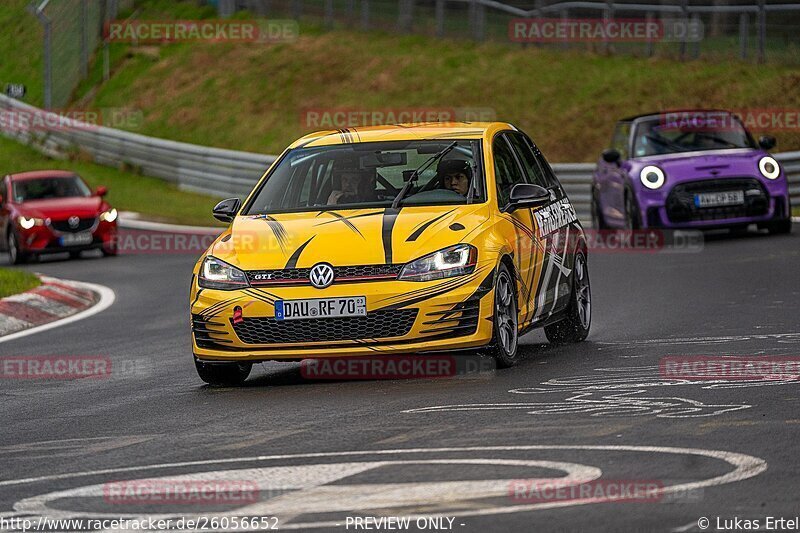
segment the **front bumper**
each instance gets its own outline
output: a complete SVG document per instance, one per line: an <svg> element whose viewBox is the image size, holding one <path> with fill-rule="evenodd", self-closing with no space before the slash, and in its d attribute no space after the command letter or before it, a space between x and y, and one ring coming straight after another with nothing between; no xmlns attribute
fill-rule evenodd
<svg viewBox="0 0 800 533"><path fill-rule="evenodd" d="M113 247L117 236L117 222L110 223L101 221L88 231L91 235L91 241L86 243L70 245L65 245L63 239L67 232L59 232L47 225L24 229L20 227L16 228L22 253L28 253L39 254L56 253L68 251L77 251L90 249L105 248L109 249Z"/></svg>
<svg viewBox="0 0 800 533"><path fill-rule="evenodd" d="M395 280L354 283L337 283L321 291L307 285L299 286L268 287L226 291L199 288L195 277L192 290L191 319L193 351L197 359L209 361L295 360L314 357L332 357L400 353L413 353L465 349L483 346L491 342L492 333L494 265L480 263L472 274L452 278L421 283ZM346 296L367 296L367 316L350 319L310 319L287 321L274 321L274 300L281 299L329 298ZM234 324L233 315L238 306L242 311L242 320Z"/></svg>
<svg viewBox="0 0 800 533"><path fill-rule="evenodd" d="M787 218L790 214L789 196L785 178L772 181L754 178L723 178L681 182L657 191L642 191L639 196L643 227L651 228L684 229L711 229L767 222ZM694 204L694 195L699 193L731 191L740 190L744 191L744 204L732 206L708 207L699 207Z"/></svg>

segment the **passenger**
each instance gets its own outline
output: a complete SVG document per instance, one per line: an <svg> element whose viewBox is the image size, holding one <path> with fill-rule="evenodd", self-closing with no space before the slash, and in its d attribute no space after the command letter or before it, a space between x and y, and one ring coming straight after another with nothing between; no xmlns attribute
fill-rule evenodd
<svg viewBox="0 0 800 533"><path fill-rule="evenodd" d="M327 205L352 204L371 202L376 201L375 184L375 180L374 173L356 168L350 167L340 170L334 171L334 185L339 187L333 190L329 196L327 201Z"/></svg>

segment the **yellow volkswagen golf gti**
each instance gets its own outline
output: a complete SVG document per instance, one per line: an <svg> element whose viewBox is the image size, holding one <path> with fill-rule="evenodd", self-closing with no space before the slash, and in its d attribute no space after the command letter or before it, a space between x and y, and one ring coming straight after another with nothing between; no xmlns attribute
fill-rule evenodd
<svg viewBox="0 0 800 533"><path fill-rule="evenodd" d="M543 327L551 343L577 342L587 338L592 318L585 235L573 207L546 160L528 136L508 123L425 123L315 132L296 141L273 163L245 201L229 198L213 208L215 218L231 223L202 256L194 267L191 292L191 324L196 368L203 381L215 385L236 385L247 379L253 363L268 360L296 361L308 358L476 350L491 354L501 368L512 366L518 359L518 337L532 328Z"/></svg>

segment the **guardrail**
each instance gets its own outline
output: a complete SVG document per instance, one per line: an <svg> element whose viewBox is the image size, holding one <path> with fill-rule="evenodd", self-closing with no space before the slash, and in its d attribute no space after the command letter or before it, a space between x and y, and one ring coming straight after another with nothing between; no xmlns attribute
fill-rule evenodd
<svg viewBox="0 0 800 533"><path fill-rule="evenodd" d="M176 184L180 188L221 198L247 195L268 166L275 160L275 156L208 147L161 139L94 125L66 127L58 125L58 116L0 94L0 111L6 115L0 118L0 134L23 142L52 157L63 158L71 154L87 154L98 164L119 168L129 168L144 175L157 177ZM588 224L590 220L590 185L595 163L556 163L553 167L576 209L579 219ZM793 205L800 205L800 151L774 154L782 164L788 176ZM41 123L27 127L11 126L20 117L41 117ZM27 169L2 169L6 172L19 171Z"/></svg>

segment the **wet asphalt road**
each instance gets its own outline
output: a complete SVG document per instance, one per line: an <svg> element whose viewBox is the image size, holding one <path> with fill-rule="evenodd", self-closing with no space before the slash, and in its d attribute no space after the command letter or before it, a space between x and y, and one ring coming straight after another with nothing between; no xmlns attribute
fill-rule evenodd
<svg viewBox="0 0 800 533"><path fill-rule="evenodd" d="M588 342L552 348L536 330L523 338L525 359L517 368L442 379L321 382L303 379L295 362L257 365L244 388L213 389L203 385L193 370L188 325L188 289L194 255L147 255L48 261L23 267L57 277L103 284L116 292L116 303L106 311L85 320L0 345L0 356L95 356L111 358L114 370L109 378L73 380L0 380L0 518L64 518L229 515L275 516L281 529L357 531L352 517L406 516L451 517L440 524L411 520L411 529L471 531L699 531L697 520L707 516L711 530L738 519L793 518L800 514L798 439L800 435L800 389L796 381L681 382L662 378L658 367L666 356L800 356L800 230L791 235L711 238L700 253L592 253L593 327ZM183 484L191 473L200 481L244 482L255 488L243 501L118 501L109 497L109 482L161 477ZM606 495L626 483L649 483L660 491L644 502L575 501L561 496L514 492L541 479L595 479L593 487Z"/></svg>

